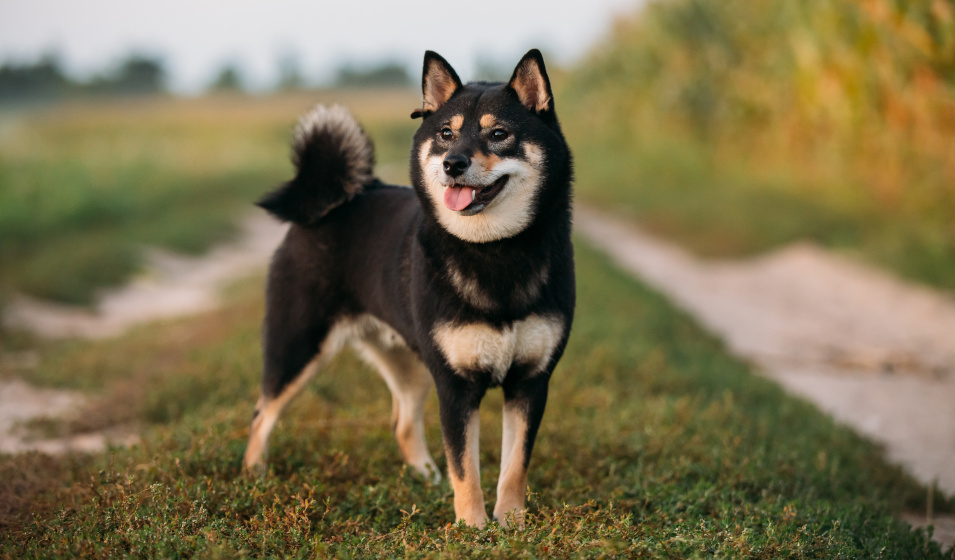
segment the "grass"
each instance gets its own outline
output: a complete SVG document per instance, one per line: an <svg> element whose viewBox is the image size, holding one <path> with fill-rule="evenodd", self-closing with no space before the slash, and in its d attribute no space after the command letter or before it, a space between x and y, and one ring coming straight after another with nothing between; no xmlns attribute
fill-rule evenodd
<svg viewBox="0 0 955 560"><path fill-rule="evenodd" d="M237 557L241 556L572 557L630 556L654 558L693 557L812 558L823 557L948 558L923 534L896 520L899 510L924 508L924 490L881 457L880 450L750 371L684 316L578 242L579 310L570 346L557 371L530 473L530 518L525 531L506 531L493 524L482 531L454 525L449 486L423 483L402 466L389 429L390 397L374 372L345 353L318 376L285 415L274 436L268 477L248 478L239 471L259 376L260 279L236 286L226 308L197 318L141 328L112 341L42 343L34 379L42 384L85 388L101 400L65 429L75 432L120 422L144 425L142 444L103 455L54 459L30 455L0 458L0 471L6 483L0 491L0 555L11 557ZM501 395L492 391L481 408L483 487L491 491L498 473ZM435 397L428 405L427 428L432 450L440 449ZM954 503L943 500L935 509L952 511Z"/></svg>
<svg viewBox="0 0 955 560"><path fill-rule="evenodd" d="M783 170L754 170L730 159L714 157L709 148L684 138L662 134L654 138L615 140L611 138L588 138L578 123L567 126L569 134L576 134L577 199L633 219L652 232L674 240L702 256L731 258L767 252L793 242L811 241L849 255L909 279L951 291L955 290L955 248L948 236L949 221L934 215L890 215L866 198L824 182L808 185L801 178Z"/></svg>
<svg viewBox="0 0 955 560"><path fill-rule="evenodd" d="M371 124L370 131L382 139L382 161L404 161L406 153L395 153L395 136L409 137L414 127L402 110L386 114L380 107L415 106L416 94L404 91L387 93L325 92L281 96L267 100L238 96L185 99L156 98L75 103L11 116L0 130L0 302L17 292L68 303L89 303L98 289L122 282L140 266L143 246L158 246L185 253L198 253L235 232L236 222L266 190L291 175L287 143L297 116L314 103L348 100L350 107Z"/></svg>

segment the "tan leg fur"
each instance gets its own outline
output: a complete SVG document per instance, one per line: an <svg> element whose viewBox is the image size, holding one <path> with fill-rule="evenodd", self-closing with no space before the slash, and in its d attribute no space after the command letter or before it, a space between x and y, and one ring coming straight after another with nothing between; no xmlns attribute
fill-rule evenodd
<svg viewBox="0 0 955 560"><path fill-rule="evenodd" d="M459 477L454 468L449 468L449 476L453 489L456 520L462 520L468 525L483 529L487 521L484 498L480 482L479 459L479 416L476 409L470 418L466 431L466 445L462 461L463 471L463 477ZM449 453L448 460L449 465L454 464L454 460Z"/></svg>
<svg viewBox="0 0 955 560"><path fill-rule="evenodd" d="M526 470L524 466L525 460L526 423L523 412L512 407L505 406L503 413L503 422L501 471L497 489L497 499L494 510L494 516L504 527L513 526L522 528L524 524L523 514L525 508Z"/></svg>
<svg viewBox="0 0 955 560"><path fill-rule="evenodd" d="M261 396L256 406L256 413L251 425L250 437L244 457L244 466L247 471L260 474L265 473L269 437L281 413L291 400L298 395L318 370L323 359L323 355L314 359L304 368L302 373L277 396L270 399Z"/></svg>
<svg viewBox="0 0 955 560"><path fill-rule="evenodd" d="M393 410L392 415L393 427L399 448L406 463L427 479L437 483L442 477L428 450L424 436L423 411L425 403L433 385L433 381L429 372L412 351L404 346L387 346L370 339L355 342L355 346L359 349L366 360L376 367L390 389L392 394Z"/></svg>

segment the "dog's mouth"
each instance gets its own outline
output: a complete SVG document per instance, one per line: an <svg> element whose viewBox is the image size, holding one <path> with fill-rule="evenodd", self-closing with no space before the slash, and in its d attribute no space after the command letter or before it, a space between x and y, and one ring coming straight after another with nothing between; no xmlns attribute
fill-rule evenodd
<svg viewBox="0 0 955 560"><path fill-rule="evenodd" d="M503 189L509 178L508 174L504 175L488 186L479 186L459 184L453 184L445 188L444 197L444 202L447 208L466 216L471 216L479 213L484 210L487 206Z"/></svg>

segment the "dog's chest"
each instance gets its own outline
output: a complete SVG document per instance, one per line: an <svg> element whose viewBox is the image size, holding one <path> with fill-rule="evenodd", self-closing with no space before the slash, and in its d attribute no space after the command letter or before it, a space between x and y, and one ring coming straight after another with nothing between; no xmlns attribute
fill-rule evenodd
<svg viewBox="0 0 955 560"><path fill-rule="evenodd" d="M501 383L513 365L528 366L531 374L543 373L562 338L564 328L563 319L555 315L531 315L526 318L498 328L485 323L441 323L433 331L435 342L450 366L459 375L468 376L476 372L489 372L496 383Z"/></svg>

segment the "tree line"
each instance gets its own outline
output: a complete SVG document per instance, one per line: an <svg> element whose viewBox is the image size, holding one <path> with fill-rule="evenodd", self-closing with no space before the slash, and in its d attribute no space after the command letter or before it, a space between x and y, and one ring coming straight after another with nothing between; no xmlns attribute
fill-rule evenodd
<svg viewBox="0 0 955 560"><path fill-rule="evenodd" d="M163 60L155 56L135 53L127 56L112 69L84 80L72 77L65 71L61 60L55 54L48 54L33 62L6 62L0 66L0 101L45 101L77 96L115 96L160 94L169 92L169 74ZM387 61L367 66L345 63L338 67L330 85L336 87L406 87L414 84L406 67L397 62ZM240 66L234 63L227 63L215 72L206 89L210 91L246 91L248 86ZM278 62L278 79L273 90L306 89L309 85L294 57L286 57Z"/></svg>

